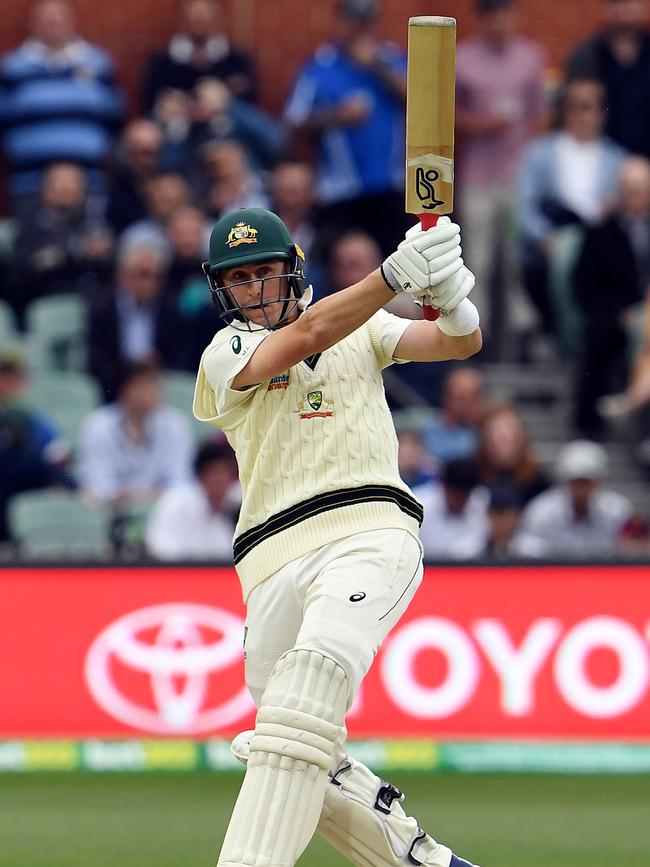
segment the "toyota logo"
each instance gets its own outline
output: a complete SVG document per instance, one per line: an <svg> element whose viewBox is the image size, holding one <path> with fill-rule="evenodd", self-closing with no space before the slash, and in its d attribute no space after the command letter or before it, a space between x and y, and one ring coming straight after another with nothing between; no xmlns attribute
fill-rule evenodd
<svg viewBox="0 0 650 867"><path fill-rule="evenodd" d="M88 687L96 702L112 717L134 728L158 734L199 735L232 725L255 708L247 688L241 685L240 667L225 675L226 670L241 662L243 622L239 617L217 608L193 603L167 603L136 610L116 620L99 634L89 649L85 663L85 676Z"/></svg>

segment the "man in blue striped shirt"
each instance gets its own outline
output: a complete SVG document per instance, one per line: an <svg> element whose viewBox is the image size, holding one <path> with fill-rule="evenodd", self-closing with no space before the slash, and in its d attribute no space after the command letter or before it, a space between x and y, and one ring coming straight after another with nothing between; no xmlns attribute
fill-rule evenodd
<svg viewBox="0 0 650 867"><path fill-rule="evenodd" d="M39 190L43 168L52 162L65 161L78 163L86 167L91 189L101 190L102 178L99 169L110 149L113 130L122 118L123 106L122 97L115 82L113 61L104 50L89 43L76 34L73 10L67 0L40 0L31 12L31 35L25 42L6 56L0 65L0 120L3 146L10 168L10 192L18 202Z"/></svg>

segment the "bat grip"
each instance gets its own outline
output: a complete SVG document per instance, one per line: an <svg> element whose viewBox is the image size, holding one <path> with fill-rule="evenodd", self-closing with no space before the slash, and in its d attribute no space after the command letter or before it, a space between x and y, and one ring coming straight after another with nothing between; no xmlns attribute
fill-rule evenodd
<svg viewBox="0 0 650 867"><path fill-rule="evenodd" d="M423 213L419 215L420 222L423 230L435 227L438 221L439 214L427 214ZM427 305L423 305L423 318L429 321L435 321L440 315L440 309L431 307Z"/></svg>

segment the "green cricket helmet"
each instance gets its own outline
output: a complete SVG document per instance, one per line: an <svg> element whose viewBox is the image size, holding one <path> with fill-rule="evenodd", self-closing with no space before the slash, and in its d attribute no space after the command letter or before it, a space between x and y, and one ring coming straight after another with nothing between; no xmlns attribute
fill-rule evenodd
<svg viewBox="0 0 650 867"><path fill-rule="evenodd" d="M294 312L305 292L303 269L305 258L301 249L293 240L287 227L277 215L270 211L260 208L243 208L221 217L212 229L209 248L209 261L202 264L208 281L213 300L218 309L220 317L227 325L239 320L250 330L262 327L254 325L249 321L246 312L248 306L263 309L278 303L277 290L275 296L270 299L264 299L265 283L272 279L277 287L277 277L267 277L230 284L238 286L253 282L262 284L261 298L256 305L240 305L223 283L222 272L233 267L259 262L283 260L287 262L285 277L289 289L280 316L275 324L266 326L272 330L286 324L290 314Z"/></svg>

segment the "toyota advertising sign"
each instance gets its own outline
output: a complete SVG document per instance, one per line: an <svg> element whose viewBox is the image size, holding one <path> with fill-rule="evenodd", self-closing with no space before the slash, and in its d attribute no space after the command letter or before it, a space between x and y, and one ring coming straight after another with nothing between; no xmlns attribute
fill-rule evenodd
<svg viewBox="0 0 650 867"><path fill-rule="evenodd" d="M347 725L353 738L398 737L448 739L536 739L647 740L650 734L650 568L630 566L550 567L430 567L412 606L385 643L350 712ZM0 579L0 738L62 737L97 738L170 736L184 739L226 736L253 725L254 709L245 685L242 646L244 609L234 571L220 568L103 568L3 569Z"/></svg>

